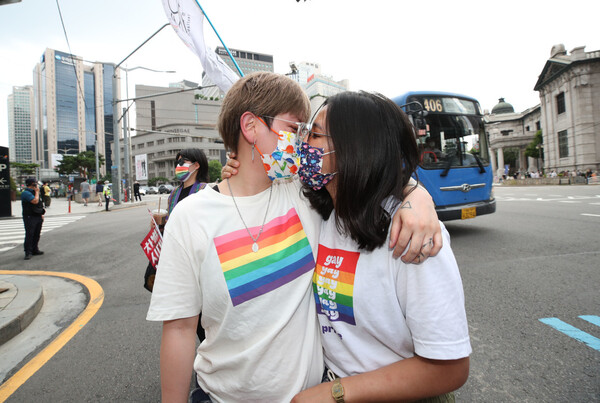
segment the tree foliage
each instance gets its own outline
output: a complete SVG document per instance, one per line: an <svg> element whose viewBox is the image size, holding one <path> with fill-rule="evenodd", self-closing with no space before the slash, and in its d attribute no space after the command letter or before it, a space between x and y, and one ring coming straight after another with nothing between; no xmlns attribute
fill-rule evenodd
<svg viewBox="0 0 600 403"><path fill-rule="evenodd" d="M148 185L151 186L155 186L160 183L161 184L170 182L168 178L164 177L153 177L155 178L150 178L148 181Z"/></svg>
<svg viewBox="0 0 600 403"><path fill-rule="evenodd" d="M96 160L95 151L86 151L75 155L63 155L63 158L55 169L59 174L67 175L77 173L82 177L89 177L90 173L95 173ZM104 164L104 158L100 153L98 157L99 163L99 167Z"/></svg>
<svg viewBox="0 0 600 403"><path fill-rule="evenodd" d="M222 167L221 163L217 160L210 160L208 164L208 167L209 179L211 182L215 182L221 179L221 173Z"/></svg>
<svg viewBox="0 0 600 403"><path fill-rule="evenodd" d="M543 157L542 153L543 154L538 146L539 144L543 144L543 138L542 131L538 130L535 135L534 139L532 141L527 147L525 151L525 155L528 157L537 158Z"/></svg>
<svg viewBox="0 0 600 403"><path fill-rule="evenodd" d="M517 148L505 148L503 151L505 165L510 165L508 166L512 169L516 169L517 165L517 161L519 157L519 149Z"/></svg>
<svg viewBox="0 0 600 403"><path fill-rule="evenodd" d="M10 162L11 167L16 169L19 173L19 176L28 175L34 174L39 166L39 164L32 163L28 163Z"/></svg>

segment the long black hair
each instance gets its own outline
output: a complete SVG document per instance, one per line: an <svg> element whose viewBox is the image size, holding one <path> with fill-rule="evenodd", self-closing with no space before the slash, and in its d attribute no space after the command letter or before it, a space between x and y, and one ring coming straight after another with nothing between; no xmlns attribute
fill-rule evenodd
<svg viewBox="0 0 600 403"><path fill-rule="evenodd" d="M208 167L208 162L207 158L205 154L201 149L195 148L190 148L179 151L175 159L175 164L177 164L180 158L186 159L194 163L198 161L199 167L196 173L196 182L209 182Z"/></svg>
<svg viewBox="0 0 600 403"><path fill-rule="evenodd" d="M356 241L361 249L372 250L383 245L386 240L391 217L390 213L403 198L403 192L418 164L418 153L414 128L405 113L390 99L380 94L361 92L342 92L327 99L326 132L330 137L330 149L335 151L337 177L335 178L336 192L335 216L340 233L349 236ZM330 196L325 188L315 191L305 186L304 193L314 207L324 219L328 219L334 207ZM384 207L384 203L389 196L393 196L392 204Z"/></svg>

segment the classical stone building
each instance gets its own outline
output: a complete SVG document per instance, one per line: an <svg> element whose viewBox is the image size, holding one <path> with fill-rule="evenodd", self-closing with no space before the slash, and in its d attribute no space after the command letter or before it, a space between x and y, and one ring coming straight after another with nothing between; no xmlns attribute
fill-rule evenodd
<svg viewBox="0 0 600 403"><path fill-rule="evenodd" d="M491 152L490 153L493 172L500 177L498 168L502 169L504 173L512 173L516 171L522 172L538 170L538 162L536 159L525 157L525 149L533 140L537 131L541 129L541 110L539 105L536 106L519 113L515 113L513 106L505 101L504 98L500 98L498 104L493 108L491 113L485 113L484 120L487 134L489 139ZM504 171L505 164L504 153L506 149L513 149L518 150L518 155L515 166L511 166L509 172Z"/></svg>
<svg viewBox="0 0 600 403"><path fill-rule="evenodd" d="M546 63L534 88L539 93L541 104L545 170L568 171L585 171L589 169L597 172L600 168L600 50L585 53L585 46L576 47L568 55L563 44L552 46L551 56Z"/></svg>
<svg viewBox="0 0 600 403"><path fill-rule="evenodd" d="M600 168L600 50L586 53L584 46L574 48L568 55L563 44L552 46L550 58L546 63L533 89L539 93L541 103L520 113L515 113L513 107L501 98L490 114L485 115L486 128L489 138L494 171L499 174L504 164L504 152L509 148L519 150L516 165L510 167L511 171L533 171L538 169L538 160L524 157L525 148L533 141L536 132L541 129L543 136L541 166L542 160L544 171L569 172L593 170L597 172Z"/></svg>

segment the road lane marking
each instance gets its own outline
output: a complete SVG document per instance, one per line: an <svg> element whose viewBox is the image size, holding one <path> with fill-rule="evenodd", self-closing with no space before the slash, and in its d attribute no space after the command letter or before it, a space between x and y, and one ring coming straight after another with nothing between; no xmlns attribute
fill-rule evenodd
<svg viewBox="0 0 600 403"><path fill-rule="evenodd" d="M104 293L102 287L93 279L72 273L58 272L38 271L0 270L0 274L13 275L28 275L51 276L66 278L79 282L86 287L90 295L90 299L87 306L75 320L46 347L29 361L16 373L0 386L0 402L4 402L9 397L23 384L44 365L84 327L98 311L102 304L104 299Z"/></svg>
<svg viewBox="0 0 600 403"><path fill-rule="evenodd" d="M578 341L579 341L600 352L600 339L597 338L573 326L564 322L557 318L543 318L538 320L539 321Z"/></svg>
<svg viewBox="0 0 600 403"><path fill-rule="evenodd" d="M4 220L0 221L0 253L11 249L23 243L25 232L22 220L15 219L13 220ZM83 215L76 215L74 216L56 216L46 217L42 226L42 235L54 229L59 228L86 217Z"/></svg>
<svg viewBox="0 0 600 403"><path fill-rule="evenodd" d="M585 216L600 217L600 214L595 214L585 213L581 213L581 215Z"/></svg>
<svg viewBox="0 0 600 403"><path fill-rule="evenodd" d="M591 315L582 315L578 317L582 319L583 319L599 327L600 327L600 318L599 316Z"/></svg>

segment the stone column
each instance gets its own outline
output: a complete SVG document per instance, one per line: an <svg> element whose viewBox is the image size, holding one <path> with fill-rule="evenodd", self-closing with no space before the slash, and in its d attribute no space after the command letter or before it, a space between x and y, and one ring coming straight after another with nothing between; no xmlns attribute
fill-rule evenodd
<svg viewBox="0 0 600 403"><path fill-rule="evenodd" d="M500 179L504 173L504 160L503 149L504 148L500 147L498 149L498 168L497 170L499 178Z"/></svg>
<svg viewBox="0 0 600 403"><path fill-rule="evenodd" d="M537 159L536 159L532 157L527 157L528 161L528 164L527 171L531 172L539 170L539 168L537 163Z"/></svg>
<svg viewBox="0 0 600 403"><path fill-rule="evenodd" d="M528 168L528 158L525 154L525 149L521 148L519 150L519 171L522 172Z"/></svg>
<svg viewBox="0 0 600 403"><path fill-rule="evenodd" d="M489 148L489 152L491 168L493 176L494 175L496 175L497 169L496 150L491 148Z"/></svg>

